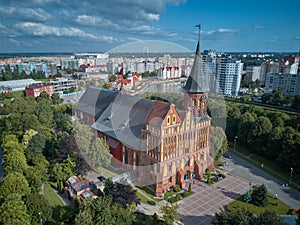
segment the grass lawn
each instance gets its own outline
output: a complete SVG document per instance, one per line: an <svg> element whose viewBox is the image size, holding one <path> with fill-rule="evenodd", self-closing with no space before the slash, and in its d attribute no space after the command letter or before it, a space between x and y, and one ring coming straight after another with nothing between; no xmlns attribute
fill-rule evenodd
<svg viewBox="0 0 300 225"><path fill-rule="evenodd" d="M147 195L149 197L154 201L158 202L162 200L163 199L155 198L154 197L154 192L150 189L148 187L144 186L145 187L135 187L137 188Z"/></svg>
<svg viewBox="0 0 300 225"><path fill-rule="evenodd" d="M274 198L271 194L268 193L268 197L269 203L266 207L259 207L249 203L244 202L244 195L232 202L227 205L228 208L245 208L247 209L254 214L258 214L261 213L266 210L272 210L276 211L277 214L282 215L286 215L288 214L289 206L279 200Z"/></svg>
<svg viewBox="0 0 300 225"><path fill-rule="evenodd" d="M57 206L64 206L64 204L54 191L51 187L49 183L45 183L44 190L45 195L44 193L44 195L47 200L52 207Z"/></svg>
<svg viewBox="0 0 300 225"><path fill-rule="evenodd" d="M142 203L148 204L148 199L140 193L137 191L136 193L138 198L140 199Z"/></svg>
<svg viewBox="0 0 300 225"><path fill-rule="evenodd" d="M115 173L112 171L103 167L102 166L100 173L100 174L106 178L109 178L117 175L119 174Z"/></svg>

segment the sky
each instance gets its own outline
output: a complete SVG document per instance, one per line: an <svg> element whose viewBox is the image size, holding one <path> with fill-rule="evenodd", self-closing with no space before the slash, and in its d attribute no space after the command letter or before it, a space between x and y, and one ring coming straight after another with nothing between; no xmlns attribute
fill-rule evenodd
<svg viewBox="0 0 300 225"><path fill-rule="evenodd" d="M162 51L194 51L198 40L198 31L195 25L201 23L201 49L213 49L217 51L232 52L298 52L300 48L300 19L299 15L300 5L300 0L271 1L261 0L244 1L230 0L217 0L213 1L203 0L21 0L0 0L0 53L54 52L103 52L115 50L124 51L124 47L131 47L133 51L147 51L151 52ZM138 45L142 46L142 49L132 47Z"/></svg>

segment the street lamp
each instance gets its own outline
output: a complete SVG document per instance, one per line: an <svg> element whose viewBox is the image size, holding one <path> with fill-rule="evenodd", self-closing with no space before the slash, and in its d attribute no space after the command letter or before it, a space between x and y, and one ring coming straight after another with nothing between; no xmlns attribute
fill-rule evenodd
<svg viewBox="0 0 300 225"><path fill-rule="evenodd" d="M42 215L43 213L41 211L37 214L39 214L40 220L40 224L42 225L43 224L42 219Z"/></svg>
<svg viewBox="0 0 300 225"><path fill-rule="evenodd" d="M236 135L234 138L234 151L235 153L236 145L236 141L238 137Z"/></svg>
<svg viewBox="0 0 300 225"><path fill-rule="evenodd" d="M291 168L290 173L290 179L289 184L291 184L292 175L293 171L293 168L291 166L290 170Z"/></svg>

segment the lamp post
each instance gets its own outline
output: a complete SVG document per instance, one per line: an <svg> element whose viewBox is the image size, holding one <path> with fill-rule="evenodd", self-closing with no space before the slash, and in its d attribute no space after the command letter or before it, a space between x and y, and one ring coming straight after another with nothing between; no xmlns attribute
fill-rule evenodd
<svg viewBox="0 0 300 225"><path fill-rule="evenodd" d="M235 153L236 145L236 141L238 137L236 135L234 138L234 151Z"/></svg>
<svg viewBox="0 0 300 225"><path fill-rule="evenodd" d="M37 214L39 214L40 220L40 224L42 225L43 224L42 219L42 215L43 213L41 211Z"/></svg>
<svg viewBox="0 0 300 225"><path fill-rule="evenodd" d="M291 166L290 171L290 179L289 184L291 184L292 175L293 171L293 168Z"/></svg>

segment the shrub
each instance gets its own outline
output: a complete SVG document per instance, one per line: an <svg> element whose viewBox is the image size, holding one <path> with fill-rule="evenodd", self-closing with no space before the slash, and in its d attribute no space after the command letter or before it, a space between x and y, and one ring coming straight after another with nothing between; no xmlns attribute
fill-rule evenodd
<svg viewBox="0 0 300 225"><path fill-rule="evenodd" d="M152 200L148 200L147 203L150 205L156 205L156 202Z"/></svg>
<svg viewBox="0 0 300 225"><path fill-rule="evenodd" d="M219 176L221 176L223 179L226 178L225 174L220 173Z"/></svg>
<svg viewBox="0 0 300 225"><path fill-rule="evenodd" d="M181 191L181 190L180 186L176 184L176 185L173 186L173 190L174 192L178 192Z"/></svg>
<svg viewBox="0 0 300 225"><path fill-rule="evenodd" d="M176 198L177 197L172 197L167 200L171 203L175 203L177 201Z"/></svg>
<svg viewBox="0 0 300 225"><path fill-rule="evenodd" d="M288 212L288 215L298 215L298 210L296 209L290 208Z"/></svg>

